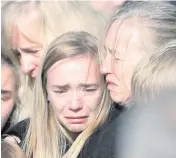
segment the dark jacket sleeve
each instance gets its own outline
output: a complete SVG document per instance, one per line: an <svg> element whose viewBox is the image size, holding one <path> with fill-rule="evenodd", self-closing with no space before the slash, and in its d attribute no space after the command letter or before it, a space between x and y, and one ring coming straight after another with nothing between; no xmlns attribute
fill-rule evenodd
<svg viewBox="0 0 176 158"><path fill-rule="evenodd" d="M24 140L24 139L26 135L27 129L28 131L29 121L31 120L27 119L26 119L22 121L9 128L4 134L5 135L1 137L4 137L8 135L12 135L18 137L21 141Z"/></svg>

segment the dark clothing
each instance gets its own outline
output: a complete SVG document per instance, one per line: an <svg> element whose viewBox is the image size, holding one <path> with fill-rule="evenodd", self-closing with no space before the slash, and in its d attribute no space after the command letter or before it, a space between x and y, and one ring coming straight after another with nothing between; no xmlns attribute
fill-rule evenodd
<svg viewBox="0 0 176 158"><path fill-rule="evenodd" d="M10 122L11 122L9 118L1 131L1 135L2 135L6 132L4 131L8 131L7 130L10 126Z"/></svg>
<svg viewBox="0 0 176 158"><path fill-rule="evenodd" d="M84 146L78 158L113 158L115 153L114 152L114 147L116 131L116 123L118 119L123 111L119 111L119 107L117 110L116 106L118 105L113 105L112 110L111 108L110 114L106 122L92 134Z"/></svg>
<svg viewBox="0 0 176 158"><path fill-rule="evenodd" d="M95 158L99 157L101 158L105 157L107 158L109 157L105 154L103 154L105 156L100 155L103 153L104 149L103 149L105 146L106 150L110 150L109 149L113 151L112 147L113 147L112 139L114 139L114 136L116 132L114 130L114 120L116 120L120 114L122 110L121 108L119 109L118 105L113 104L109 114L108 118L104 124L95 130L95 131L85 144L83 149L78 157L81 158L95 157ZM20 138L20 140L24 140L28 128L29 122L31 120L27 119L18 123L14 126L7 130L7 132L5 132L5 134L12 135L16 136ZM102 138L105 142L106 143L101 145L103 145L103 148L98 148L99 147L102 140ZM98 153L95 154L96 150ZM103 137L106 136L105 138ZM100 152L102 153L99 153Z"/></svg>
<svg viewBox="0 0 176 158"><path fill-rule="evenodd" d="M13 110L10 115L7 121L6 122L6 123L3 128L2 130L1 128L1 135L5 134L3 133L7 131L7 129L11 128L9 127L12 126L11 123L11 121L15 108L13 108Z"/></svg>
<svg viewBox="0 0 176 158"><path fill-rule="evenodd" d="M26 119L22 121L9 128L5 133L4 131L5 136L10 135L16 136L17 137L21 140L25 140L23 139L25 138L29 123L30 120L28 119ZM18 145L21 146L21 144Z"/></svg>

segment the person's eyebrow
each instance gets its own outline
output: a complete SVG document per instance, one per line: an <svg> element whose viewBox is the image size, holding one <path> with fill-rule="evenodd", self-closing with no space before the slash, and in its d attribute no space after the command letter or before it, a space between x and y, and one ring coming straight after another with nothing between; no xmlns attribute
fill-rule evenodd
<svg viewBox="0 0 176 158"><path fill-rule="evenodd" d="M67 84L65 85L52 85L52 88L63 89L69 89L70 86Z"/></svg>
<svg viewBox="0 0 176 158"><path fill-rule="evenodd" d="M113 54L114 51L106 46L104 46L104 49L109 52L111 53L109 54Z"/></svg>
<svg viewBox="0 0 176 158"><path fill-rule="evenodd" d="M25 47L27 48L23 47L25 48L20 48L21 51L26 52L28 53L29 51L29 53L32 52L38 51L38 48L36 47Z"/></svg>
<svg viewBox="0 0 176 158"><path fill-rule="evenodd" d="M4 94L11 94L12 92L8 90L5 90L1 89L1 95Z"/></svg>
<svg viewBox="0 0 176 158"><path fill-rule="evenodd" d="M80 87L85 88L98 88L99 86L100 85L96 84L92 83L94 84L80 84Z"/></svg>

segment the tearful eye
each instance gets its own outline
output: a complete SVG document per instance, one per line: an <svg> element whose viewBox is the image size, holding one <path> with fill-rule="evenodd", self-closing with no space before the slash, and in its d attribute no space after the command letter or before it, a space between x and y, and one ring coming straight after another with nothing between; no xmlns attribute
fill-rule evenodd
<svg viewBox="0 0 176 158"><path fill-rule="evenodd" d="M85 92L91 93L96 91L98 89L93 88L95 89L84 89Z"/></svg>
<svg viewBox="0 0 176 158"><path fill-rule="evenodd" d="M116 62L122 60L116 57L114 57L114 59Z"/></svg>
<svg viewBox="0 0 176 158"><path fill-rule="evenodd" d="M65 95L68 91L66 90L58 90L53 92L55 93L59 96Z"/></svg>
<svg viewBox="0 0 176 158"><path fill-rule="evenodd" d="M96 91L96 89L87 89L88 92Z"/></svg>
<svg viewBox="0 0 176 158"><path fill-rule="evenodd" d="M30 50L26 51L26 53L33 54L37 54L39 50Z"/></svg>
<svg viewBox="0 0 176 158"><path fill-rule="evenodd" d="M61 93L66 93L66 90L60 90L58 91L53 91L56 93L63 94Z"/></svg>
<svg viewBox="0 0 176 158"><path fill-rule="evenodd" d="M119 52L114 52L113 55L114 53L113 57L116 62L118 61L122 61L121 60L119 57Z"/></svg>

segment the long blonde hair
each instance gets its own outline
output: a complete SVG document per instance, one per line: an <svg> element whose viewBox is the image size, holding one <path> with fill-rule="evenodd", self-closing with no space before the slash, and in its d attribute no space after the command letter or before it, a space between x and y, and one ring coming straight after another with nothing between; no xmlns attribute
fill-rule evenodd
<svg viewBox="0 0 176 158"><path fill-rule="evenodd" d="M7 141L3 141L1 144L1 157L4 158L15 158L13 157L20 158L26 158L26 157L23 151L22 150L17 144L8 142Z"/></svg>
<svg viewBox="0 0 176 158"><path fill-rule="evenodd" d="M97 44L97 40L91 35L85 32L68 32L59 37L53 41L47 50L46 55L39 71L40 71L35 81L32 106L33 111L26 139L23 144L23 147L26 152L27 157L42 158L55 158L62 157L66 153L65 157L76 158L81 150L85 142L95 129L103 123L106 119L109 113L110 107L111 107L110 103L109 94L104 83L101 101L97 108L97 112L96 117L84 131L78 136L74 142L71 139L68 133L60 124L55 116L53 111L52 106L48 106L47 99L46 83L47 81L47 72L52 65L58 61L67 58L69 58L81 55L91 55L92 59L96 61L99 65L99 60ZM67 143L72 144L67 153L66 154Z"/></svg>
<svg viewBox="0 0 176 158"><path fill-rule="evenodd" d="M21 17L25 17L29 15L33 11L37 11L38 15L39 33L44 41L43 46L45 50L52 40L53 40L58 36L68 31L86 31L100 39L101 34L103 30L105 23L105 18L101 14L96 12L89 6L88 6L86 2L74 1L26 1L19 0L15 1L11 1L7 2L2 5L2 42L7 44L9 48L13 48L12 43L13 30L15 26L24 34L31 39L35 40L35 34L30 30L26 30L21 24L22 20ZM16 119L17 122L23 119L29 115L30 107L28 103L30 99L28 97L32 91L33 84L33 80L28 74L27 76L21 73L21 85L19 93L19 97L21 101L21 106L18 106L17 112L18 117ZM7 54L15 61L17 61L17 65L20 65L19 60L13 51L8 51L11 53Z"/></svg>

